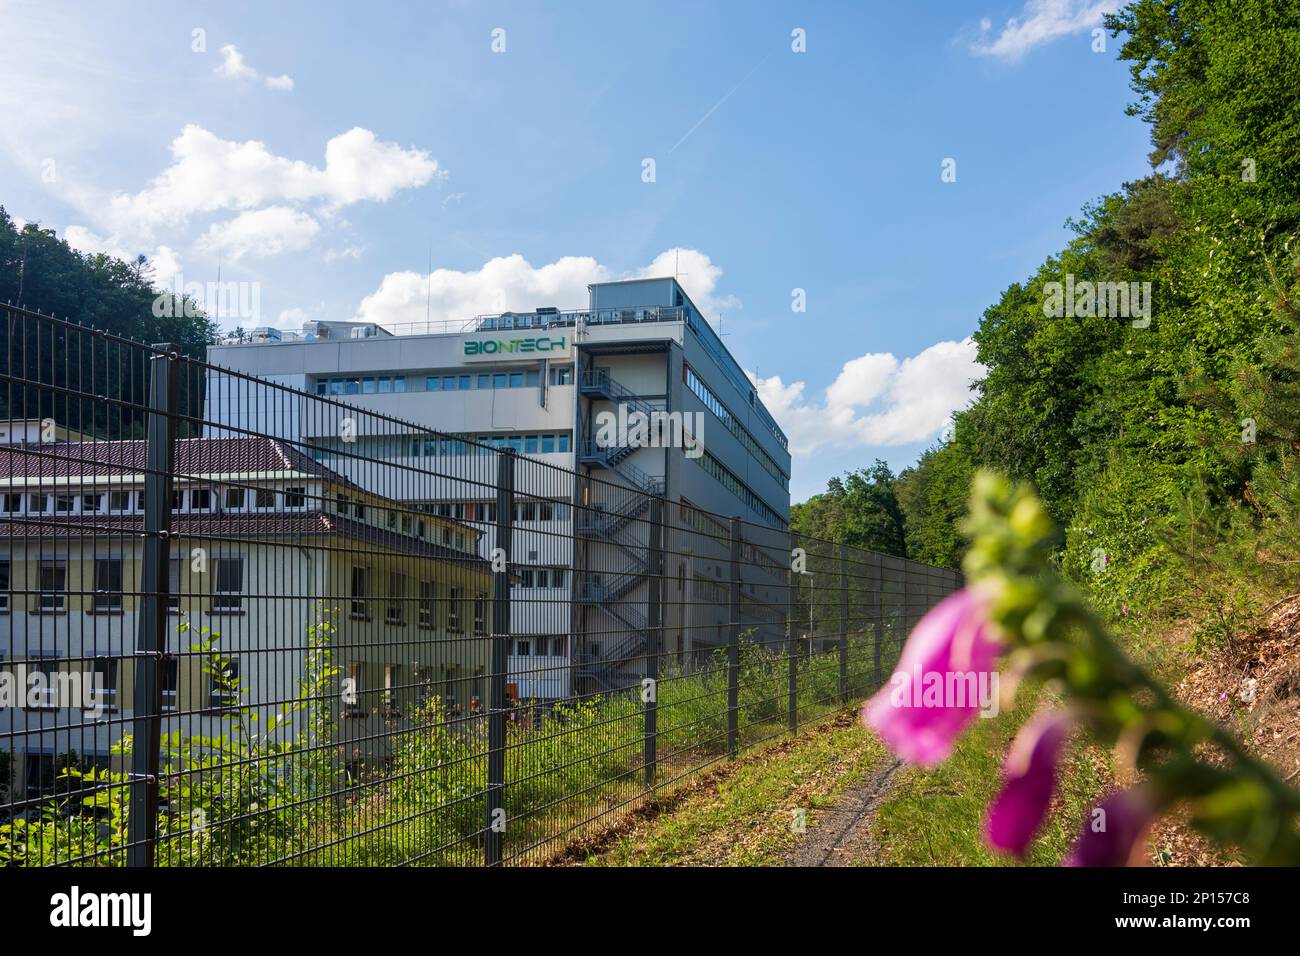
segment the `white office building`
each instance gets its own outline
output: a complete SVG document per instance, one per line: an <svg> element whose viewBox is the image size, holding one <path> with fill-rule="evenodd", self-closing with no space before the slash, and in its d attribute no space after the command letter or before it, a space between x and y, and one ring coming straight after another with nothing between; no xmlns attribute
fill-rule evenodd
<svg viewBox="0 0 1300 956"><path fill-rule="evenodd" d="M763 639L777 639L784 627L790 458L786 438L721 340L674 278L657 278L593 284L586 310L562 311L553 307L470 319L460 328L391 329L357 322L314 322L299 334L258 329L250 340L211 346L210 363L331 401L303 400L226 374L208 377L205 412L212 434L228 434L231 427L303 441L323 463L374 492L480 528L485 557L494 546L495 455L482 455L479 446L508 447L520 454L514 532L510 680L519 696L551 699L627 685L642 671L638 657L646 648L648 496L663 496L667 534L663 654L694 661L725 641L730 557L726 516L746 521L741 593L742 619ZM684 423L683 442L609 440L609 427L658 412L669 424Z"/></svg>

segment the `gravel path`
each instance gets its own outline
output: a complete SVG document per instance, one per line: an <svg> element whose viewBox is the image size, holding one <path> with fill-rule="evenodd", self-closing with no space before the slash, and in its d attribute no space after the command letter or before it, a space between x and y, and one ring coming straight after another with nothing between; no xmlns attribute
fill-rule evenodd
<svg viewBox="0 0 1300 956"><path fill-rule="evenodd" d="M873 865L876 849L872 827L875 811L890 793L896 773L902 764L895 759L891 759L863 783L845 792L831 808L817 810L815 823L802 838L787 861L787 865L797 867L847 866Z"/></svg>

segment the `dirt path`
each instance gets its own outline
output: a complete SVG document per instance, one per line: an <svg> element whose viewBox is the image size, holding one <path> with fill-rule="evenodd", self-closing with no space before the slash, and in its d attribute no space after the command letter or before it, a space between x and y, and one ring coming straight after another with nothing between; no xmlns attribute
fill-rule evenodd
<svg viewBox="0 0 1300 956"><path fill-rule="evenodd" d="M850 866L872 865L875 861L876 849L872 825L876 809L888 796L901 763L892 758L862 783L845 792L832 807L818 810L816 822L800 840L787 860L787 865L797 867Z"/></svg>

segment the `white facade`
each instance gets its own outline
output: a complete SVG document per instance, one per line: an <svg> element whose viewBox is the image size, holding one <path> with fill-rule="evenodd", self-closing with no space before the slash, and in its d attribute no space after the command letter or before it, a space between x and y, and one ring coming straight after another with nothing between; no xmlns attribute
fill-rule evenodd
<svg viewBox="0 0 1300 956"><path fill-rule="evenodd" d="M211 435L236 427L304 443L325 464L372 491L474 524L486 532L481 541L485 558L494 547L495 455L482 453L478 445L511 447L521 455L516 474L517 509L511 561L524 580L512 589L510 677L521 697L555 698L607 688L629 676L613 673L611 661L624 659L632 670L645 642L639 610L645 606L645 495L664 495L666 525L682 529L664 572L669 582L663 651L689 655L724 641L725 605L711 612L688 592L712 589L727 573L729 557L699 533L700 512L739 518L770 530L748 533L783 549L789 513L789 456L783 436L739 367L674 279L593 284L587 311L545 310L480 318L455 333L399 335L362 323L315 323L300 336L210 347L209 361L236 374L209 376L205 409ZM621 406L689 415L697 423L704 454L688 457L682 447L603 448L595 442L597 417ZM746 600L782 608L785 580L779 567L758 574L745 586ZM267 381L319 397L311 400L265 386Z"/></svg>

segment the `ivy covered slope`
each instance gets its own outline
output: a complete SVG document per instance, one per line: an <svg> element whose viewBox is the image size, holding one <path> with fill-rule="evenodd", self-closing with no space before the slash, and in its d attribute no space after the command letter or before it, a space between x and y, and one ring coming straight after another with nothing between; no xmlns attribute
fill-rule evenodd
<svg viewBox="0 0 1300 956"><path fill-rule="evenodd" d="M844 524L891 531L869 539L921 560L957 567L965 547L956 533L974 470L986 466L1031 483L1064 533L1057 545L1070 576L1089 581L1106 610L1177 609L1180 600L1199 601L1216 574L1250 586L1278 587L1297 552L1295 470L1300 443L1300 313L1295 302L1300 286L1300 0L1137 0L1107 20L1131 73L1135 98L1128 111L1152 129L1151 174L1085 206L1072 225L1074 239L986 310L974 335L986 370L971 407L956 416L953 436L896 477L881 465L839 482L795 515L823 535L831 503L850 503L879 512ZM1150 322L1114 316L1046 314L1052 286L1077 283L1150 283ZM902 514L901 550L892 514ZM873 493L854 495L855 482Z"/></svg>

